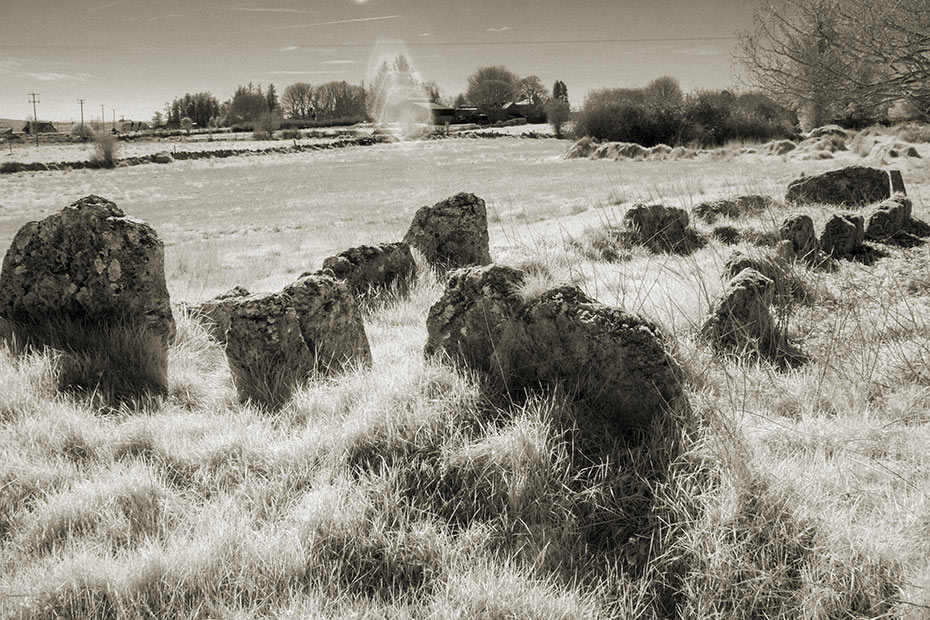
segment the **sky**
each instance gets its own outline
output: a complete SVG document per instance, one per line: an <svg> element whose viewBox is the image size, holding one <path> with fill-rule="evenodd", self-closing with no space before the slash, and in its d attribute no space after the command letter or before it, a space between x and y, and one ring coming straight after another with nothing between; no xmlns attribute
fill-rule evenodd
<svg viewBox="0 0 930 620"><path fill-rule="evenodd" d="M676 77L684 89L729 87L738 83L739 65L734 59L736 31L750 27L755 0L369 0L0 0L0 118L25 119L33 114L30 93L38 93L37 115L41 120L78 121L83 98L85 120L99 119L103 108L106 119L148 120L169 101L184 94L209 91L221 101L229 99L239 84L274 84L279 94L292 82L322 83L335 80L359 83L369 78L382 60L404 53L424 80L435 80L444 95L454 96L466 89L468 76L482 66L503 65L520 76L537 75L549 88L558 79L566 83L572 105L580 105L589 90L608 87L639 87L664 74Z"/></svg>

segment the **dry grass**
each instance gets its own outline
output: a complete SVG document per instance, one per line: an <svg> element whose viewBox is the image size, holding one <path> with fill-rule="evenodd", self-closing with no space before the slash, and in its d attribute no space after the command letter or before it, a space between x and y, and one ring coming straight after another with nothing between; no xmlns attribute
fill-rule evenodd
<svg viewBox="0 0 930 620"><path fill-rule="evenodd" d="M50 353L0 354L0 618L167 618L507 618L922 618L930 604L930 293L927 249L891 247L873 264L842 262L833 271L791 266L808 293L784 319L813 361L786 373L766 364L716 357L694 336L721 286L730 247L714 242L688 256L653 254L634 247L615 257L598 253L597 240L636 199L689 208L701 200L750 193L773 193L800 170L835 166L773 159L682 162L558 162L555 141L478 141L375 147L314 155L314 174L305 174L303 157L275 157L221 166L183 161L168 172L159 167L0 179L6 222L16 225L91 188L153 223L165 239L171 291L192 301L239 283L255 290L280 286L349 244L399 238L414 209L465 189L487 198L492 221L492 256L528 270L533 291L556 281L573 281L595 298L651 317L673 335L692 407L644 438L607 438L591 432L557 391L504 409L490 403L477 379L423 358L426 311L442 292L442 281L426 270L406 297L388 296L365 310L374 368L307 382L275 415L238 402L222 349L185 312L178 312L178 337L169 350L167 395L145 406L104 407L84 392L59 392L60 366ZM926 219L930 175L910 169L905 176L917 216ZM788 212L778 206L737 224L765 234Z"/></svg>

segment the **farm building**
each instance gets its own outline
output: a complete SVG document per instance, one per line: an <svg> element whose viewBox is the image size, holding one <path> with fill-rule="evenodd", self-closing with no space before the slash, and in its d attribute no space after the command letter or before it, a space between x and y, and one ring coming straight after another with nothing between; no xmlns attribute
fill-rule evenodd
<svg viewBox="0 0 930 620"><path fill-rule="evenodd" d="M127 121L123 120L120 124L119 129L120 132L124 132L143 131L151 129L149 124L143 121Z"/></svg>
<svg viewBox="0 0 930 620"><path fill-rule="evenodd" d="M44 121L37 121L35 124L35 133L41 134L58 133L58 129L50 122ZM22 133L33 134L33 121L27 121L23 127Z"/></svg>

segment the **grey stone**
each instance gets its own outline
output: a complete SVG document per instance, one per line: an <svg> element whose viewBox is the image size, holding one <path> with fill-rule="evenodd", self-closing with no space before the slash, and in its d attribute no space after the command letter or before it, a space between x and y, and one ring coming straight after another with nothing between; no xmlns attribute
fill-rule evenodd
<svg viewBox="0 0 930 620"><path fill-rule="evenodd" d="M822 252L835 258L842 258L854 255L862 246L864 239L864 226L862 216L846 213L841 214L834 214L826 221L821 229L820 238L820 248Z"/></svg>
<svg viewBox="0 0 930 620"><path fill-rule="evenodd" d="M116 324L136 326L156 335L167 345L175 336L175 324L165 280L163 244L154 230L143 221L126 216L113 202L94 195L83 198L39 222L29 222L18 231L4 259L0 283L0 316L16 324L40 326L58 317L72 321L97 326Z"/></svg>
<svg viewBox="0 0 930 620"><path fill-rule="evenodd" d="M490 263L488 224L485 202L473 194L459 193L454 196L430 206L424 206L417 211L403 241L421 252L429 264L443 270L473 265L482 265Z"/></svg>
<svg viewBox="0 0 930 620"><path fill-rule="evenodd" d="M713 304L710 314L703 324L700 331L701 335L717 349L726 352L735 352L740 353L748 350L769 356L775 353L779 338L777 334L775 321L769 309L772 299L773 281L752 268L746 268L731 279L723 293Z"/></svg>
<svg viewBox="0 0 930 620"><path fill-rule="evenodd" d="M484 372L492 381L501 382L512 394L558 384L586 411L617 432L627 428L646 428L669 410L687 405L680 383L680 370L667 351L666 343L658 327L642 318L594 301L572 286L556 287L528 300L519 292L525 274L513 268L494 265L453 271L442 298L429 310L426 355L446 354L456 363Z"/></svg>
<svg viewBox="0 0 930 620"><path fill-rule="evenodd" d="M212 337L221 344L226 344L226 332L229 328L231 313L236 301L250 295L249 291L240 285L230 290L191 308L193 316L202 322Z"/></svg>
<svg viewBox="0 0 930 620"><path fill-rule="evenodd" d="M851 206L863 206L884 200L890 197L890 181L887 173L881 169L859 166L851 166L818 175L798 178L790 183L787 190L785 200L794 203L821 203Z"/></svg>
<svg viewBox="0 0 930 620"><path fill-rule="evenodd" d="M689 240L688 228L689 218L685 210L672 207L666 207L660 204L649 205L635 204L623 215L623 224L634 233L636 242L641 244L655 251L663 252L676 251L687 245Z"/></svg>
<svg viewBox="0 0 930 620"><path fill-rule="evenodd" d="M323 263L323 270L330 270L337 279L345 280L350 289L357 295L363 295L396 286L401 292L406 290L410 283L416 276L416 266L409 245L402 242L381 244L374 246L364 245L349 249L335 256L326 258Z"/></svg>
<svg viewBox="0 0 930 620"><path fill-rule="evenodd" d="M870 240L882 241L892 238L906 227L911 221L912 206L911 201L906 197L900 195L879 204L868 216L865 231L865 237Z"/></svg>
<svg viewBox="0 0 930 620"><path fill-rule="evenodd" d="M809 216L802 214L787 217L779 227L779 239L790 241L797 257L810 260L816 257L819 248L819 244L815 233L813 221Z"/></svg>

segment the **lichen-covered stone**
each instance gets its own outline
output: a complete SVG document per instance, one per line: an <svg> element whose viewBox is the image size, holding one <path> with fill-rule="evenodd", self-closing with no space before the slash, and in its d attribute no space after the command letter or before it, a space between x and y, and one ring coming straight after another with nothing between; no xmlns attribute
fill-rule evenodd
<svg viewBox="0 0 930 620"><path fill-rule="evenodd" d="M212 337L221 344L226 344L226 332L229 327L231 313L236 301L250 295L249 291L240 285L230 290L191 308L192 315L202 322Z"/></svg>
<svg viewBox="0 0 930 620"><path fill-rule="evenodd" d="M893 198L885 201L880 204L869 214L865 228L865 237L870 240L883 241L892 238L906 227L911 222L912 204L906 196L898 195Z"/></svg>
<svg viewBox="0 0 930 620"><path fill-rule="evenodd" d="M485 201L471 193L460 193L430 206L424 206L417 211L403 241L421 252L429 264L443 270L473 265L484 265L490 263L488 224Z"/></svg>
<svg viewBox="0 0 930 620"><path fill-rule="evenodd" d="M827 172L822 174L796 179L789 184L785 198L786 202L799 203L821 203L851 206L863 206L887 199L891 195L889 174L883 170L860 166L852 166Z"/></svg>
<svg viewBox="0 0 930 620"><path fill-rule="evenodd" d="M303 277L296 282L284 288L282 294L296 311L304 341L314 354L319 372L323 374L342 371L350 365L370 366L372 360L370 348L357 300L344 282L322 273Z"/></svg>
<svg viewBox="0 0 930 620"><path fill-rule="evenodd" d="M514 393L559 384L585 412L594 415L612 431L647 427L668 411L685 405L678 367L667 351L666 344L658 328L647 320L591 300L574 286L555 287L527 300L519 292L525 276L520 270L494 265L487 267L463 269L453 272L442 298L429 311L426 355L445 354L457 363L482 372Z"/></svg>
<svg viewBox="0 0 930 620"><path fill-rule="evenodd" d="M355 295L363 295L394 287L403 293L416 275L416 266L409 245L403 242L378 244L374 246L364 245L352 248L332 257L326 258L323 263L323 270L330 270L337 279L344 280Z"/></svg>
<svg viewBox="0 0 930 620"><path fill-rule="evenodd" d="M673 252L682 250L688 246L691 238L688 228L689 220L688 213L682 209L656 204L652 205L636 204L623 215L623 223L635 236L636 242L658 252Z"/></svg>
<svg viewBox="0 0 930 620"><path fill-rule="evenodd" d="M816 257L819 249L819 244L815 232L813 221L808 215L799 214L787 217L779 227L779 238L790 242L797 257L810 260Z"/></svg>
<svg viewBox="0 0 930 620"><path fill-rule="evenodd" d="M824 224L821 230L819 243L822 252L834 258L842 258L854 255L862 246L864 239L864 231L863 218L858 215L846 213L842 214L833 214Z"/></svg>
<svg viewBox="0 0 930 620"><path fill-rule="evenodd" d="M154 230L143 221L129 217L112 202L97 196L87 196L41 221L28 223L19 230L5 256L0 281L0 315L19 326L42 325L55 317L99 327L109 324L131 325L159 336L166 345L175 336L175 324L165 280L163 244Z"/></svg>
<svg viewBox="0 0 930 620"><path fill-rule="evenodd" d="M693 208L693 213L696 218L708 223L714 223L718 217L734 219L758 213L763 211L772 204L772 200L769 196L757 195L743 195L733 199L721 199L700 203Z"/></svg>
<svg viewBox="0 0 930 620"><path fill-rule="evenodd" d="M769 308L775 284L771 280L752 268L746 268L731 279L722 295L715 300L710 313L700 329L700 334L717 349L726 352L742 352L748 350L760 352L769 355L775 352L779 339L776 333L776 324Z"/></svg>

